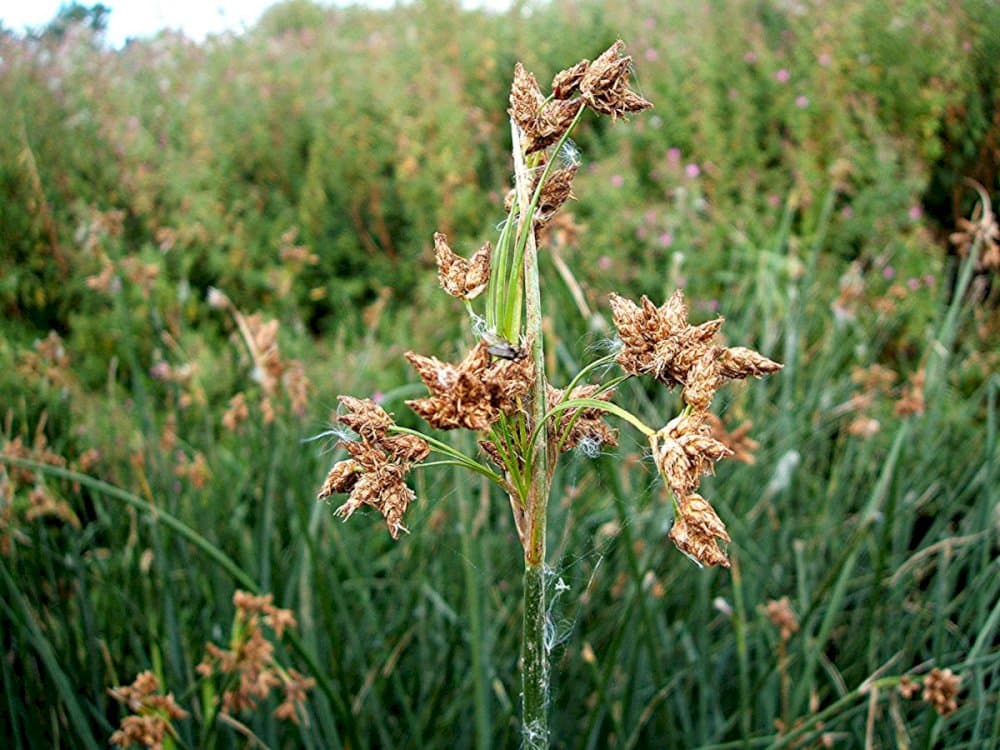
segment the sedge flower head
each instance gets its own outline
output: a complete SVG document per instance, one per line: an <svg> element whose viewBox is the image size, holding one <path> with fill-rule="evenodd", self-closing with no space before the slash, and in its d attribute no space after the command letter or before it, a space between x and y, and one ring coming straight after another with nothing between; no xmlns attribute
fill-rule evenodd
<svg viewBox="0 0 1000 750"><path fill-rule="evenodd" d="M421 461L429 454L429 446L422 438L407 434L389 435L394 423L391 416L372 400L341 396L339 400L348 410L337 418L340 423L357 433L360 439L356 441L341 441L337 444L352 456L334 465L329 472L318 494L319 500L337 493L349 493L349 499L334 512L346 520L364 504L373 507L383 515L391 535L396 540L405 529L402 521L403 515L416 496L405 483L405 477L414 463Z"/></svg>

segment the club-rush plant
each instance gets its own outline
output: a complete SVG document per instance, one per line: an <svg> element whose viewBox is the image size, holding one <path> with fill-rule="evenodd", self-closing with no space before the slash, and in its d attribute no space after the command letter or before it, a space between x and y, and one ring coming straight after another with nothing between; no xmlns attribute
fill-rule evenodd
<svg viewBox="0 0 1000 750"><path fill-rule="evenodd" d="M467 260L452 251L444 234L433 237L441 287L466 304L477 341L461 362L453 364L412 352L405 355L431 394L406 403L434 430L468 429L478 434L481 455L471 457L432 435L400 426L375 401L340 395L339 423L356 433L357 439L339 441L349 456L332 467L318 495L322 499L343 492L349 497L335 512L346 519L366 504L380 511L394 539L407 530L403 518L415 495L406 482L407 474L434 452L441 458L425 465L457 465L488 478L507 495L523 551L522 732L526 748L547 748L549 669L546 641L546 517L553 471L561 454L576 447L588 452L617 444L617 432L602 420L611 415L640 431L648 441L654 464L671 492L675 519L668 536L684 554L703 566L730 565L723 545L731 538L709 501L698 493L700 478L733 451L713 435L709 410L715 392L729 380L757 377L780 370L781 365L750 349L716 344L723 317L692 326L681 289L659 307L644 296L638 303L611 293L610 302L617 338L615 350L583 367L564 388L555 388L546 377L538 263L540 232L569 198L579 164L565 145L586 110L616 119L651 108L652 104L630 88L632 61L619 40L593 61L584 60L556 74L548 97L520 63L515 66L510 101L514 185L495 247L487 243ZM680 413L657 430L612 401L616 388L629 377L651 376L669 388L680 387L684 405ZM480 312L473 303L484 295L485 309ZM608 376L615 361L624 373Z"/></svg>

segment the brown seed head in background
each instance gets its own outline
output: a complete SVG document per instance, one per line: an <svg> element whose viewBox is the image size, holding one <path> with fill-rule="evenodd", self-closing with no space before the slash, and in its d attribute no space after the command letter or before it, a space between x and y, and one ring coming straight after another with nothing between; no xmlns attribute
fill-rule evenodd
<svg viewBox="0 0 1000 750"><path fill-rule="evenodd" d="M799 621L794 611L791 607L788 597L786 596L776 600L770 600L766 603L765 612L772 625L778 628L781 640L786 641L799 630Z"/></svg>
<svg viewBox="0 0 1000 750"><path fill-rule="evenodd" d="M957 696L961 689L961 678L949 669L934 668L924 679L923 700L931 704L939 715L946 716L957 710Z"/></svg>

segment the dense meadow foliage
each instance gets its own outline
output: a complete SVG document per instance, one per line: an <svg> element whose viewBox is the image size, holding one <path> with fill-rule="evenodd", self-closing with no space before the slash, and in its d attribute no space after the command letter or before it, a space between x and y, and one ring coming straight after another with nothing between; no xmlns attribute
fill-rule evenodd
<svg viewBox="0 0 1000 750"><path fill-rule="evenodd" d="M557 748L832 747L988 748L1000 744L1000 521L998 241L983 219L984 198L1000 198L1000 5L989 1L735 0L519 3L500 15L434 0L378 11L286 0L244 33L194 43L171 31L112 50L94 24L56 24L29 36L0 28L0 585L0 735L13 747L103 747L129 711L129 692L109 693L148 669L177 703L171 747L443 748L517 746L520 553L505 499L450 469L419 471L408 536L394 543L376 514L360 514L344 527L314 495L335 453L329 429L337 392L374 396L404 424L417 425L401 402L425 392L400 354L410 348L456 359L473 338L461 306L437 288L431 239L438 230L466 250L495 237L510 179L507 92L515 59L546 81L567 61L596 55L620 36L635 59L639 89L656 107L626 126L585 118L575 141L582 159L569 220L556 226L541 261L550 370L572 372L612 344L606 291L648 295L658 304L683 287L697 321L724 314L728 335L785 363L780 376L729 391L722 417L745 462L729 461L705 481L732 536L732 570L700 570L665 541L672 515L641 439L624 431L619 449L566 462L552 485L552 741ZM935 711L902 677L921 683L935 667L962 677L956 711ZM633 384L626 397L650 425L674 412L678 395ZM257 647L259 694L224 668ZM273 605L238 593L273 593Z"/></svg>

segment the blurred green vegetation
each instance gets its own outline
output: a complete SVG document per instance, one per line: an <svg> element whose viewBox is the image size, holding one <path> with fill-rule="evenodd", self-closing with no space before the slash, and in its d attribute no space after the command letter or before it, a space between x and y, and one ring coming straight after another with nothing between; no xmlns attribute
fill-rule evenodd
<svg viewBox="0 0 1000 750"><path fill-rule="evenodd" d="M639 88L657 107L625 125L584 120L577 143L583 159L571 211L579 228L564 227L542 264L553 378L557 384L607 344L606 293L648 294L658 302L681 285L697 317L725 314L727 335L786 363L782 375L729 393L724 416L730 429L752 419L756 463L723 463L709 490L732 534L733 573L698 570L664 539L671 518L638 439L595 461L575 456L556 475L553 523L553 725L556 748L816 746L824 732L839 746L986 748L1000 743L997 399L1000 346L996 277L963 264L947 236L973 207L972 177L996 198L1000 187L1000 6L987 0L795 3L769 0L518 3L508 14L473 11L439 0L376 11L289 0L270 9L253 30L196 44L172 33L109 50L99 12L25 38L0 28L0 461L0 734L17 747L103 747L123 713L106 691L151 667L195 718L178 723L180 747L200 747L198 665L207 641L225 641L235 588L266 590L299 618L296 640L279 649L280 660L319 679L301 726L275 722L270 704L239 718L268 747L505 747L517 745L520 552L504 499L447 470L421 472L409 537L393 544L378 519L359 515L345 528L313 496L332 458L324 432L337 394L376 395L408 425L402 400L420 391L400 354L407 349L454 358L471 340L464 312L437 289L431 243L437 229L462 253L495 236L510 176L506 90L518 58L541 79L624 38L635 61ZM963 674L959 712L941 719L918 700L855 692L870 675L924 674L935 665ZM211 306L209 288L222 289L239 311L276 320L286 378L270 391L258 376L230 310ZM636 384L625 396L651 425L674 413L676 396ZM763 605L787 595L802 627L783 647ZM905 417L898 406L922 371L925 410ZM224 725L210 739L220 748L246 745L246 734ZM242 392L250 417L238 426L223 417ZM312 383L305 404L296 388L303 373Z"/></svg>

